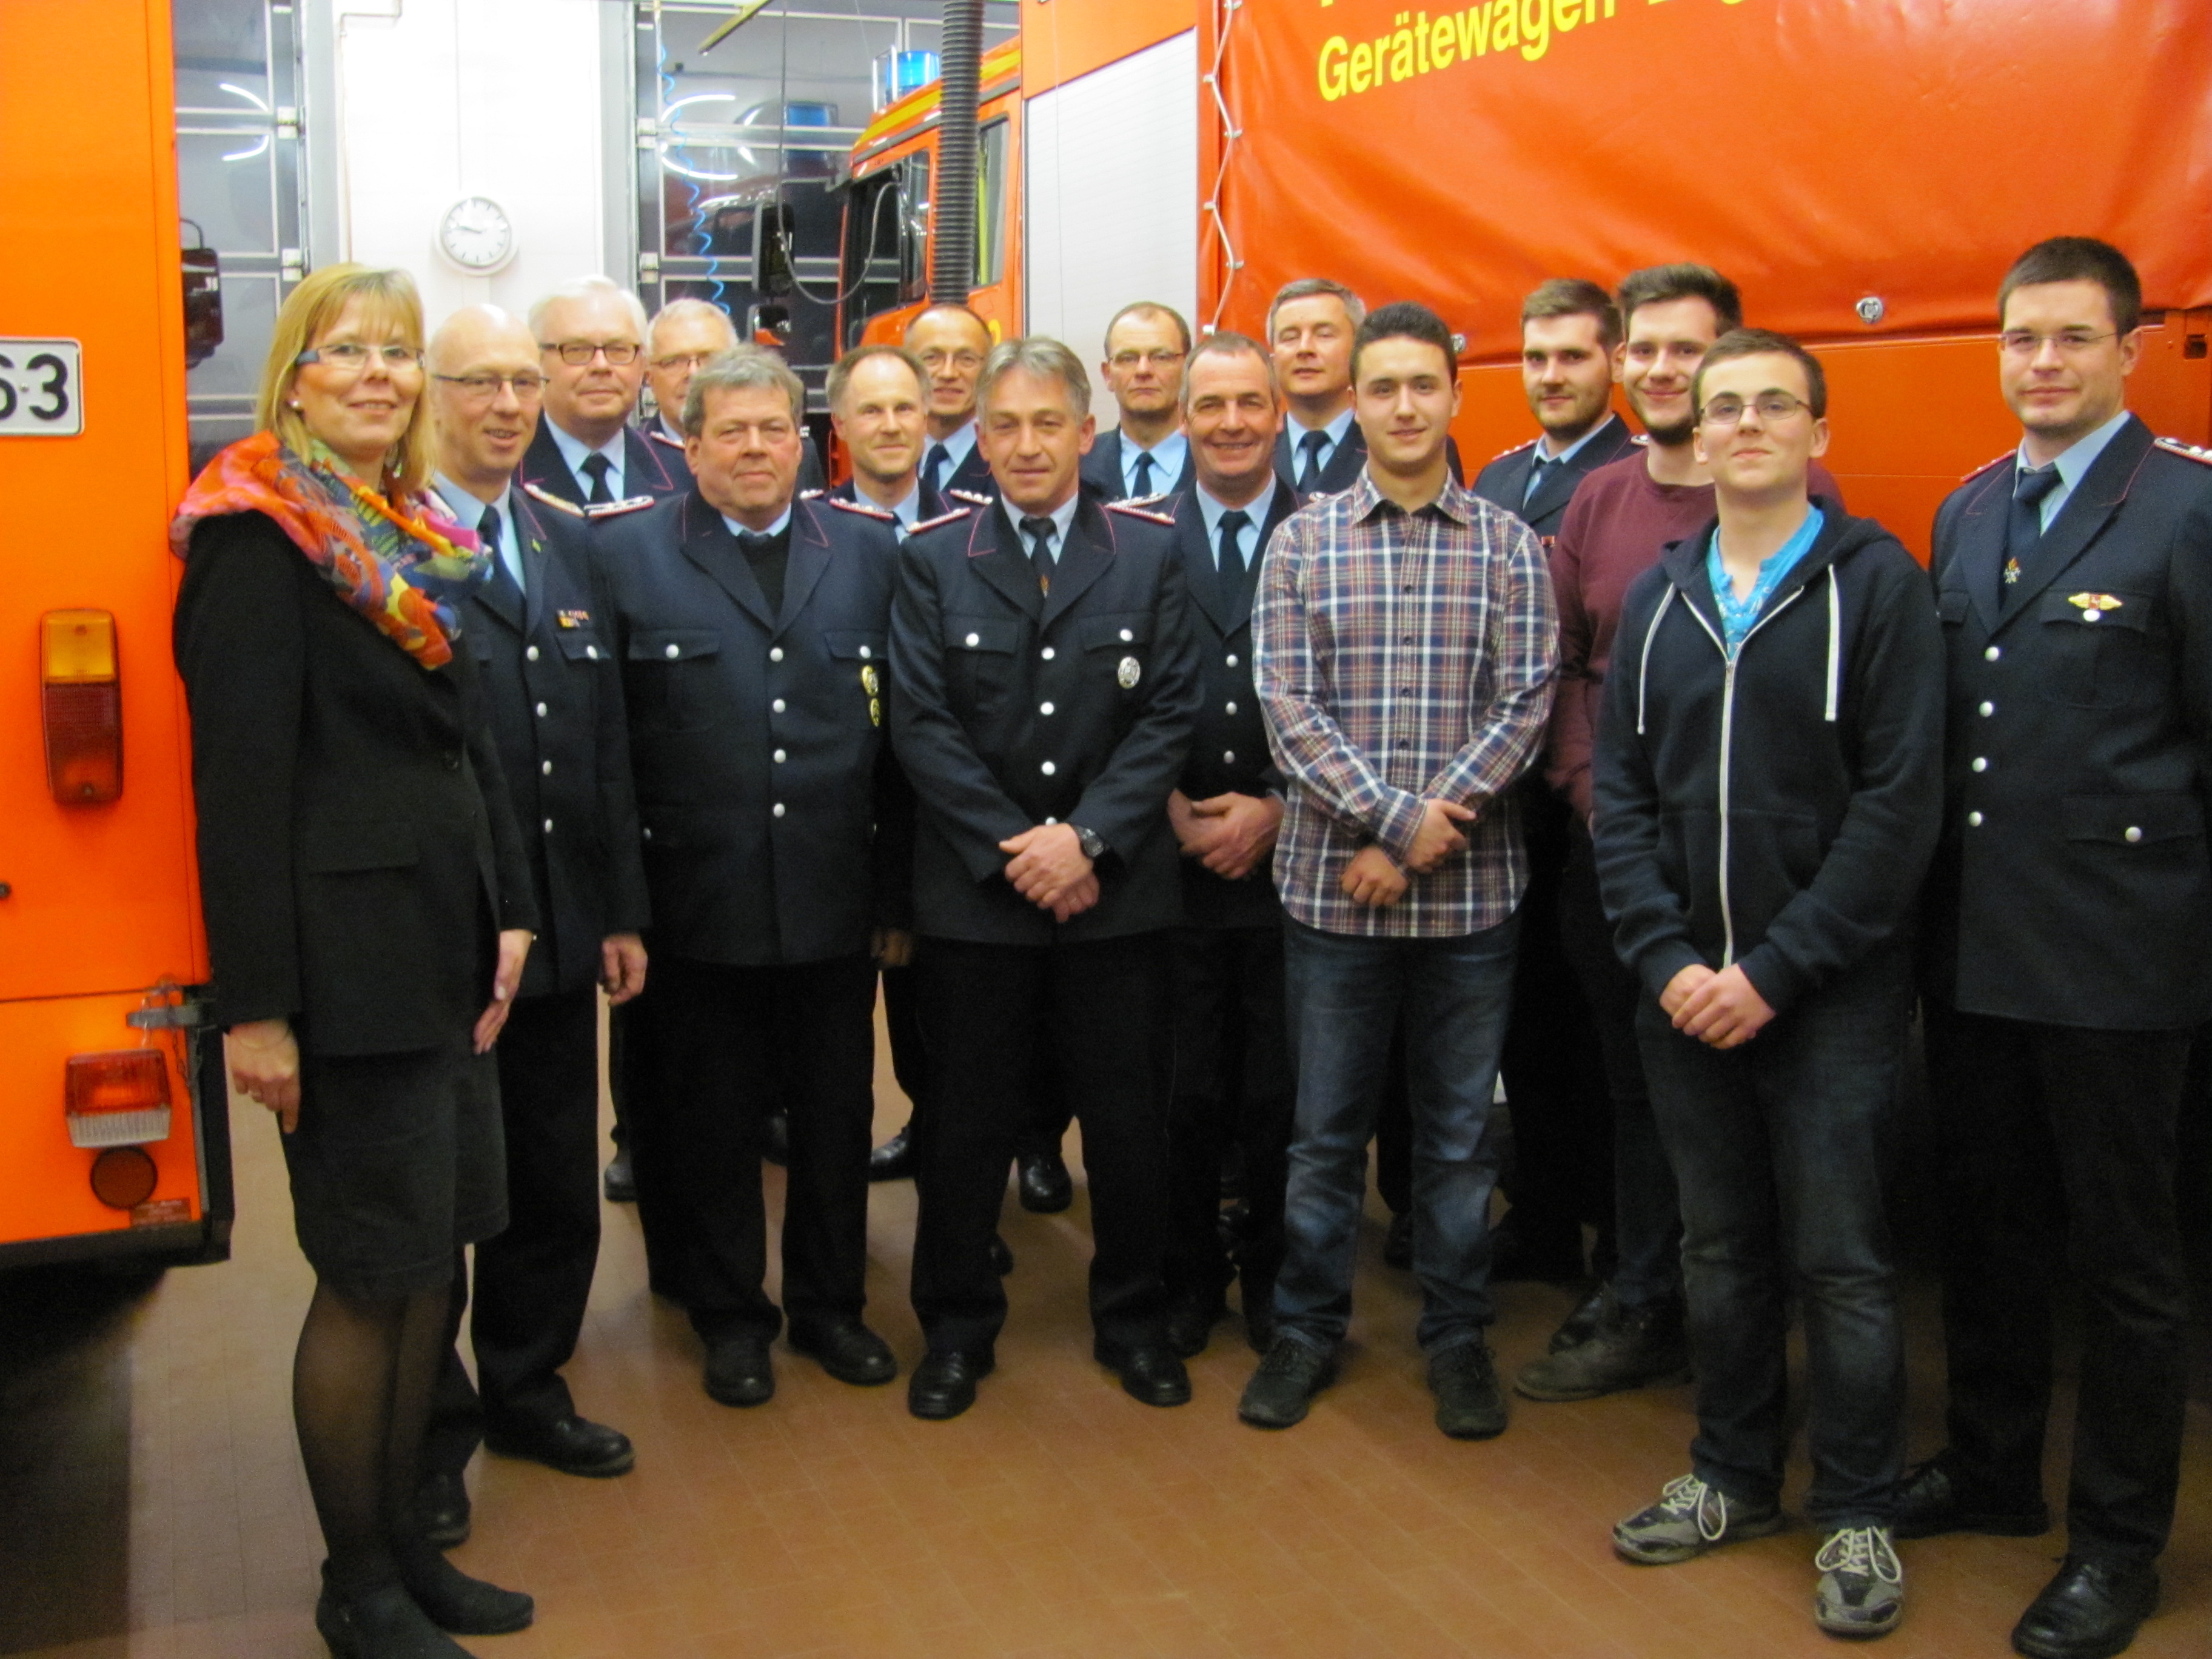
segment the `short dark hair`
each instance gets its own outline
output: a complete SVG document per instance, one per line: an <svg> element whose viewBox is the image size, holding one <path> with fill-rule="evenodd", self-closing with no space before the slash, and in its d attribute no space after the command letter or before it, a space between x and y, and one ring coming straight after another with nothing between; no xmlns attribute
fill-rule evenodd
<svg viewBox="0 0 2212 1659"><path fill-rule="evenodd" d="M1367 346L1381 339L1396 337L1409 338L1435 346L1443 357L1448 374L1455 368L1456 354L1450 331L1435 312L1416 301L1401 301L1387 304L1368 313L1359 325L1354 337L1351 365L1353 380L1357 381L1360 355Z"/></svg>
<svg viewBox="0 0 2212 1659"><path fill-rule="evenodd" d="M1601 346L1609 351L1620 342L1622 333L1622 313L1612 297L1601 285L1583 278L1555 277L1544 282L1526 298L1520 314L1522 325L1534 319L1587 314L1596 319Z"/></svg>
<svg viewBox="0 0 2212 1659"><path fill-rule="evenodd" d="M1656 265L1633 272L1623 280L1615 295L1624 331L1631 325L1634 311L1644 306L1695 297L1705 301L1714 312L1719 334L1724 335L1742 328L1743 314L1741 295L1735 284L1711 267L1687 262Z"/></svg>
<svg viewBox="0 0 2212 1659"><path fill-rule="evenodd" d="M1808 404L1815 420L1826 416L1827 396L1824 368L1817 358L1796 338L1781 333L1760 329L1738 328L1723 334L1704 355L1692 385L1692 406L1702 418L1704 404L1703 386L1706 372L1717 364L1756 355L1779 355L1794 358L1802 368L1808 385Z"/></svg>
<svg viewBox="0 0 2212 1659"><path fill-rule="evenodd" d="M1193 349L1193 337L1189 324L1177 310L1164 303L1152 301L1138 301L1123 306L1109 320L1104 333L1104 348L1110 357L1112 333L1120 322L1133 316L1149 316L1164 317L1172 322L1177 331L1182 351L1188 356Z"/></svg>
<svg viewBox="0 0 2212 1659"><path fill-rule="evenodd" d="M926 398L929 380L927 372L917 356L904 346L878 343L856 347L844 355L828 372L825 382L825 399L833 410L838 410L853 374L866 362L877 357L889 357L904 364L914 375L918 387Z"/></svg>
<svg viewBox="0 0 2212 1659"><path fill-rule="evenodd" d="M2133 264L2119 249L2099 239L2063 235L2040 241L2019 257L2003 279L1997 294L1997 312L2000 328L2010 295L2019 287L2073 281L2094 281L2105 289L2117 330L2124 336L2136 331L2142 320L2142 290L2139 276Z"/></svg>

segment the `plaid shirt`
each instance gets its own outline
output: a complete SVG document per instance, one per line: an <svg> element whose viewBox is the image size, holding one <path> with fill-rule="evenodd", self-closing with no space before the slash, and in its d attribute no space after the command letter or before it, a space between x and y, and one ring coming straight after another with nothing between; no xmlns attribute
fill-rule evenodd
<svg viewBox="0 0 2212 1659"><path fill-rule="evenodd" d="M1449 480L1437 500L1411 516L1381 495L1364 471L1349 491L1314 501L1282 524L1269 544L1253 618L1255 678L1274 756L1291 787L1273 870L1288 914L1323 932L1377 937L1452 937L1485 930L1509 919L1526 884L1526 866L1511 787L1541 745L1557 665L1558 621L1540 539L1519 520ZM1429 798L1477 807L1467 848L1412 883L1397 905L1376 908L1354 902L1340 884L1358 850L1376 842L1402 867Z"/></svg>

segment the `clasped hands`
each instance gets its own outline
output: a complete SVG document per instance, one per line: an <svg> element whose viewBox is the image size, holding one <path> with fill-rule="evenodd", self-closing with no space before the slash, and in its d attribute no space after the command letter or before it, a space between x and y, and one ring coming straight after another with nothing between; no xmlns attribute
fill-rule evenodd
<svg viewBox="0 0 2212 1659"><path fill-rule="evenodd" d="M1776 1014L1737 963L1717 971L1700 963L1680 969L1659 996L1660 1006L1677 1030L1717 1049L1729 1049L1748 1042Z"/></svg>
<svg viewBox="0 0 2212 1659"><path fill-rule="evenodd" d="M1474 823L1479 815L1476 810L1456 802L1432 799L1423 801L1422 817L1402 869L1379 844L1370 843L1354 855L1340 880L1343 890L1355 902L1374 908L1386 908L1400 902L1408 889L1411 874L1426 873L1468 844L1459 826Z"/></svg>
<svg viewBox="0 0 2212 1659"><path fill-rule="evenodd" d="M1228 793L1194 802L1178 789L1169 796L1169 817L1182 857L1198 860L1207 870L1228 880L1240 880L1250 876L1273 852L1285 811L1280 798Z"/></svg>
<svg viewBox="0 0 2212 1659"><path fill-rule="evenodd" d="M1037 825L998 844L1010 857L1004 875L1022 896L1063 923L1094 906L1099 899L1099 886L1091 860L1084 854L1074 828L1064 823Z"/></svg>

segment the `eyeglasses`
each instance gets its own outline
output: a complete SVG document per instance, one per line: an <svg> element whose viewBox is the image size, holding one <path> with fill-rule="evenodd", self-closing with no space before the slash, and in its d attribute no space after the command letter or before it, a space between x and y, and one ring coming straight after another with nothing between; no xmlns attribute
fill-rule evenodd
<svg viewBox="0 0 2212 1659"><path fill-rule="evenodd" d="M339 340L301 351L294 361L295 367L319 365L357 374L363 373L373 358L392 372L420 367L424 352L418 347L393 343L373 347L356 342Z"/></svg>
<svg viewBox="0 0 2212 1659"><path fill-rule="evenodd" d="M1736 426L1747 408L1754 410L1762 422L1770 424L1785 420L1798 410L1809 409L1810 404L1790 394L1768 391L1748 401L1733 394L1719 394L1705 401L1699 418L1705 424L1723 428Z"/></svg>
<svg viewBox="0 0 2212 1659"><path fill-rule="evenodd" d="M650 360L650 367L655 369L665 371L681 368L696 369L717 354L712 351L694 352L665 356ZM617 361L611 356L610 362Z"/></svg>
<svg viewBox="0 0 2212 1659"><path fill-rule="evenodd" d="M595 356L603 355L611 366L628 366L641 356L642 347L632 342L599 343L573 340L561 343L540 342L541 350L557 353L564 363L573 366L585 366L592 362Z"/></svg>
<svg viewBox="0 0 2212 1659"><path fill-rule="evenodd" d="M527 371L507 375L484 374L459 376L436 374L432 377L441 382L459 387L464 398L471 401L483 402L495 398L503 386L511 386L518 398L525 401L541 396L547 379L538 373Z"/></svg>
<svg viewBox="0 0 2212 1659"><path fill-rule="evenodd" d="M2007 356L2025 360L2035 356L2046 342L2056 346L2063 356L2075 356L2085 353L2101 342L2117 337L2118 330L2095 333L2084 329L2070 329L2046 336L2024 330L2007 330L1999 335L2000 349Z"/></svg>
<svg viewBox="0 0 2212 1659"><path fill-rule="evenodd" d="M949 366L964 369L978 369L983 362L983 356L972 350L954 351L939 349L921 352L921 356L925 366L933 369Z"/></svg>
<svg viewBox="0 0 2212 1659"><path fill-rule="evenodd" d="M1133 371L1141 365L1147 363L1156 370L1164 370L1183 359L1187 354L1178 350L1157 349L1148 352L1126 350L1115 354L1110 360L1111 366L1124 372Z"/></svg>

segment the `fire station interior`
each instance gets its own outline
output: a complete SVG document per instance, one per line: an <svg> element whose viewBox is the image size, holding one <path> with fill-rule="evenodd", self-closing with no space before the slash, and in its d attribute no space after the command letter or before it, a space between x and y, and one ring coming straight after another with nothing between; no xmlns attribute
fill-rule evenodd
<svg viewBox="0 0 2212 1659"><path fill-rule="evenodd" d="M778 1347L774 1402L733 1412L706 1398L684 1312L650 1291L635 1206L608 1204L589 1313L568 1378L582 1407L635 1441L634 1472L590 1481L485 1451L468 1470L475 1529L453 1561L538 1597L533 1627L470 1645L501 1659L1304 1659L1771 1658L1833 1650L1805 1618L1808 1537L1802 1525L1673 1571L1626 1569L1607 1548L1609 1528L1680 1470L1694 1422L1690 1384L1514 1408L1508 1432L1481 1443L1440 1439L1413 1337L1420 1289L1382 1255L1389 1212L1370 1185L1358 1243L1358 1299L1342 1376L1295 1433L1256 1432L1234 1409L1255 1361L1232 1320L1191 1363L1191 1405L1155 1412L1122 1397L1093 1359L1084 1287L1091 1246L1080 1133L1068 1133L1073 1206L1036 1215L1006 1200L1011 1312L982 1405L950 1425L909 1417L903 1389L850 1389ZM888 307L920 295L927 169L879 176L881 242L862 266L846 250L845 159L880 110L937 73L940 7L914 0L173 0L175 139L187 312L185 382L193 466L252 429L254 387L283 294L337 251L416 270L431 319L476 301L514 309L568 277L602 271L637 291L648 311L687 295L724 307L744 338L774 337L807 386L809 425L828 440L823 378L841 351L840 291L863 288ZM294 1240L285 1169L269 1113L240 1095L227 1103L236 1209L227 1261L165 1270L123 1260L0 1267L0 1655L37 1659L307 1659L325 1650L313 1623L323 1551L290 1415L291 1349L314 1280ZM2161 1606L2130 1651L2151 1659L2212 1653L2212 1045L2202 1044L2184 1115L2181 1200L2195 1300L2185 1463ZM2036 1540L1957 1534L1908 1545L1913 1610L1883 1646L1893 1659L1993 1656L2064 1546L2060 1531ZM1916 1049L1899 1115L1891 1216L1904 1265L1911 1457L1943 1443L1944 1362L1936 1261L1948 1198L1933 1175L1931 1107ZM911 1181L872 1186L868 1209L868 1317L909 1370L924 1347L908 1297L917 1202ZM441 257L422 210L473 192L489 155L534 157L498 171L516 251L489 274ZM1499 1374L1536 1358L1586 1285L1522 1280L1497 1286ZM2063 1494L2079 1348L2063 1331L2045 1490ZM908 1120L878 1015L874 1140ZM1009 40L1048 0L988 0L985 46ZM765 1164L773 1296L786 1175ZM1808 1479L1801 1433L1783 1501L1796 1513Z"/></svg>

